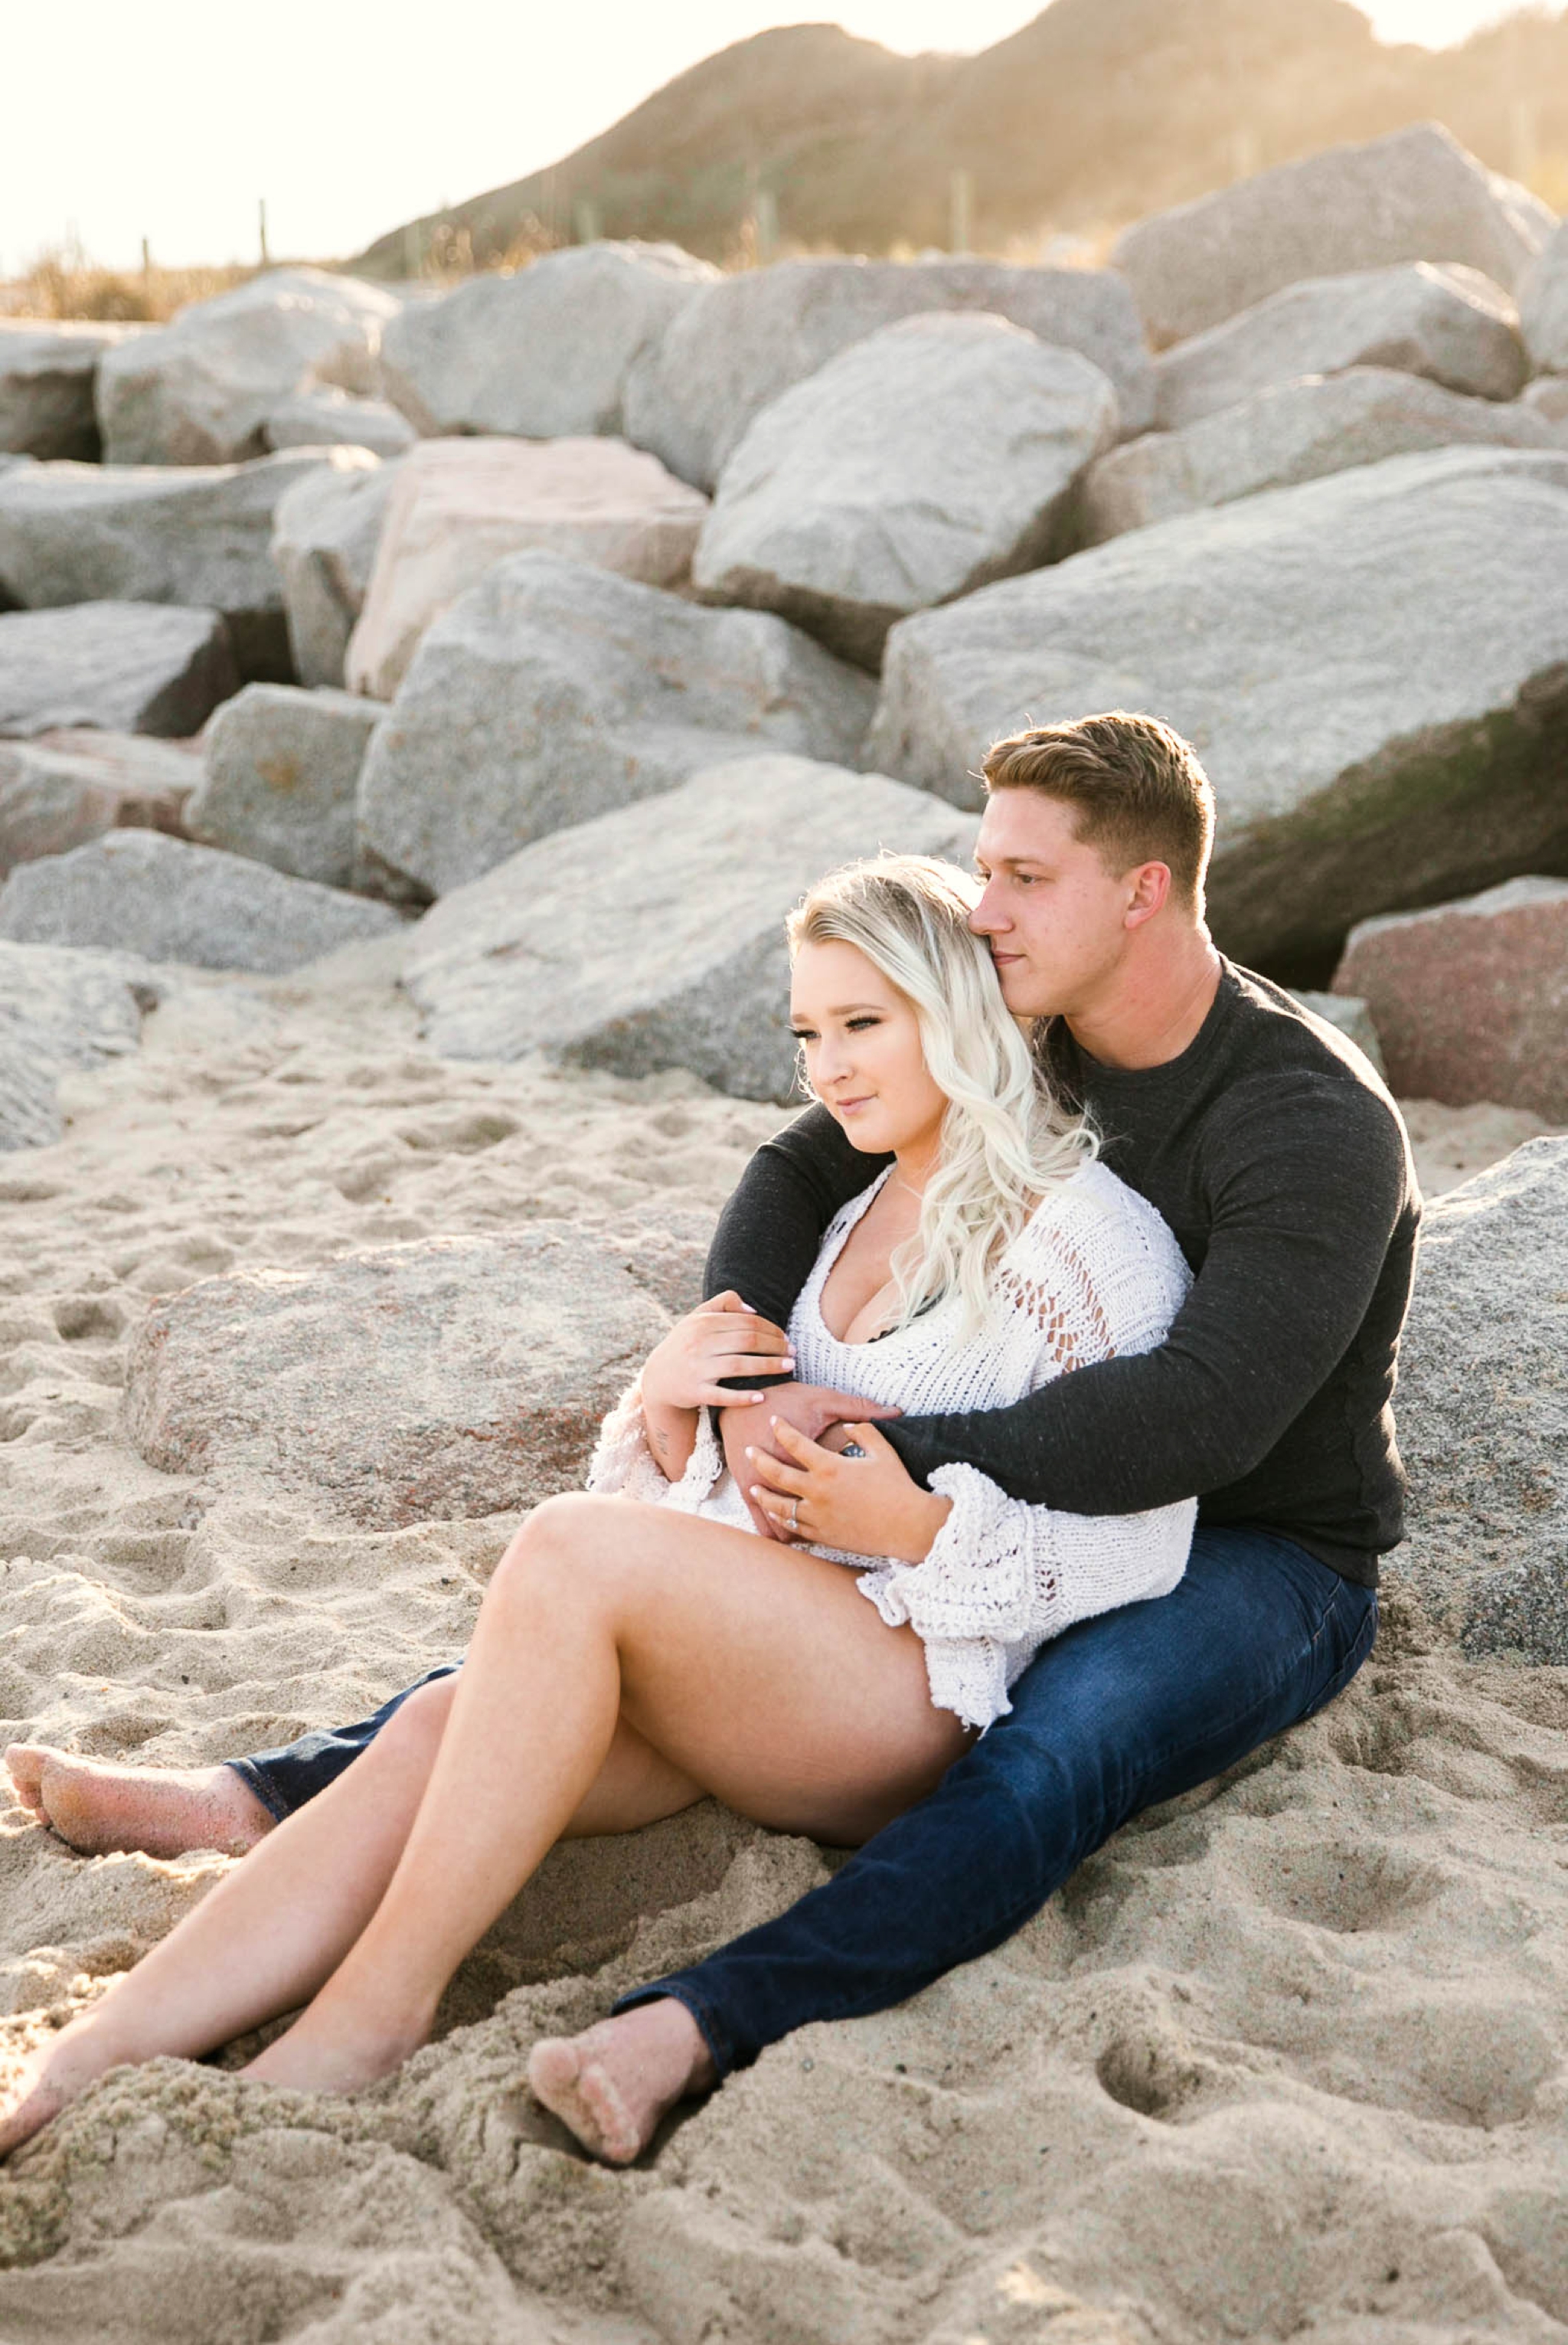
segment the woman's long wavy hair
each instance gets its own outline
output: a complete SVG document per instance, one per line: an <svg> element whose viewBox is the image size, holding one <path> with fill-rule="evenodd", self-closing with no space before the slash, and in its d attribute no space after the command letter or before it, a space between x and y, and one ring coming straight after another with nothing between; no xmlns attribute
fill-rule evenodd
<svg viewBox="0 0 1568 2345"><path fill-rule="evenodd" d="M923 856L886 854L833 872L809 892L787 922L792 957L805 942L845 942L856 948L909 1000L916 1011L926 1069L948 1102L942 1127L940 1160L925 1190L917 1231L894 1255L891 1269L900 1296L900 1326L944 1295L958 1297L963 1335L983 1322L990 1280L999 1256L1025 1225L1041 1197L1067 1180L1098 1148L1098 1137L1083 1116L1070 1115L1053 1096L1025 1036L1005 1004L987 946L967 925L981 883L957 867Z"/></svg>

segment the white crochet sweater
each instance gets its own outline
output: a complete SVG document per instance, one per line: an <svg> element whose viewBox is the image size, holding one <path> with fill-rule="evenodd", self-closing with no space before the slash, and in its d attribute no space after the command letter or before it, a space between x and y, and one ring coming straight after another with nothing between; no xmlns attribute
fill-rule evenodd
<svg viewBox="0 0 1568 2345"><path fill-rule="evenodd" d="M818 1299L839 1251L888 1175L885 1173L834 1218L789 1322L798 1378L926 1415L1005 1406L1078 1365L1152 1349L1161 1342L1191 1281L1172 1233L1154 1208L1099 1163L1088 1162L1042 1204L997 1264L984 1328L958 1343L956 1302L941 1302L905 1326L870 1342L844 1344L823 1323ZM1043 1643L1083 1618L1173 1589L1184 1571L1196 1518L1195 1499L1132 1516L1084 1517L1013 1499L979 1470L955 1464L933 1471L929 1484L954 1504L926 1558L916 1564L815 1550L860 1570L859 1586L889 1624L911 1623L924 1642L933 1702L981 1730L1009 1710L1008 1689ZM636 1384L605 1420L589 1475L589 1488L669 1506L751 1531L751 1518L723 1459L711 1415L703 1411L693 1457L680 1482L668 1483L647 1447Z"/></svg>

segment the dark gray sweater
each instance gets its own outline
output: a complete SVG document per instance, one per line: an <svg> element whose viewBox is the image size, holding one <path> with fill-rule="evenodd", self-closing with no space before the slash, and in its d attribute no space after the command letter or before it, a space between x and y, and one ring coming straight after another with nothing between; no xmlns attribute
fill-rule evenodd
<svg viewBox="0 0 1568 2345"><path fill-rule="evenodd" d="M911 1470L923 1478L940 1463L968 1462L1016 1497L1087 1515L1141 1511L1197 1493L1203 1524L1261 1523L1291 1538L1354 1581L1374 1583L1378 1556L1401 1538L1403 1483L1391 1408L1399 1337L1410 1299L1421 1206L1403 1126L1391 1097L1343 1038L1267 980L1226 961L1215 1002L1197 1038L1176 1061L1139 1071L1114 1069L1087 1057L1060 1020L1046 1030L1041 1055L1057 1088L1081 1101L1103 1137L1103 1162L1157 1207L1173 1229L1196 1281L1164 1344L1149 1354L1087 1365L1006 1408L897 1420L886 1431ZM887 1161L855 1152L825 1110L813 1108L758 1151L721 1219L708 1263L708 1293L732 1288L780 1325L786 1323L829 1219Z"/></svg>

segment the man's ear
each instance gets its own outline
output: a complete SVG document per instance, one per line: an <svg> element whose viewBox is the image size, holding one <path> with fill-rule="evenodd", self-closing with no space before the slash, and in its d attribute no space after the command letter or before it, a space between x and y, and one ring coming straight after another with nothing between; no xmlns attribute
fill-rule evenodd
<svg viewBox="0 0 1568 2345"><path fill-rule="evenodd" d="M1123 924L1129 929L1141 926L1163 909L1171 894L1171 875L1169 868L1162 862L1151 861L1133 868L1126 876L1130 893Z"/></svg>

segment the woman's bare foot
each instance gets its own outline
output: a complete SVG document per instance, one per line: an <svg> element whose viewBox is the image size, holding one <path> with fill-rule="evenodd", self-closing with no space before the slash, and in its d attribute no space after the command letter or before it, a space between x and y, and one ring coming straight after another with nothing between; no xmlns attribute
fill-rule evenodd
<svg viewBox="0 0 1568 2345"><path fill-rule="evenodd" d="M643 2153L668 2110L683 2096L710 2090L718 2080L708 2047L689 2011L673 1997L663 1996L591 2027L572 2039L544 2039L534 2046L528 2060L527 2077L535 2097L561 2119L592 2154L614 2164L629 2164Z"/></svg>
<svg viewBox="0 0 1568 2345"><path fill-rule="evenodd" d="M372 1999L334 1977L288 2028L240 2072L247 2077L304 2091L349 2096L393 2073L429 2040L434 2012L420 2016L402 2006L376 2009Z"/></svg>
<svg viewBox="0 0 1568 2345"><path fill-rule="evenodd" d="M83 2015L35 2050L8 2075L0 2106L0 2159L5 2157L44 2127L96 2079L131 2056L101 2013L92 2012Z"/></svg>
<svg viewBox="0 0 1568 2345"><path fill-rule="evenodd" d="M274 1819L236 1771L228 1766L180 1770L100 1762L46 1746L13 1744L5 1756L18 1799L72 1847L89 1855L131 1850L167 1859L197 1849L241 1855L273 1829Z"/></svg>

